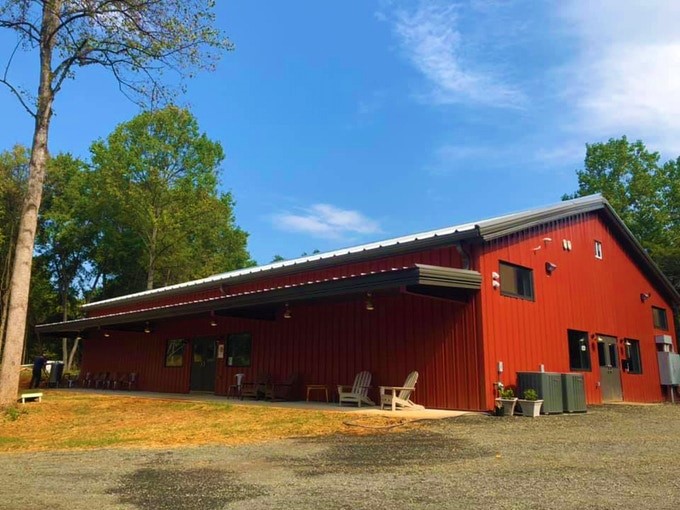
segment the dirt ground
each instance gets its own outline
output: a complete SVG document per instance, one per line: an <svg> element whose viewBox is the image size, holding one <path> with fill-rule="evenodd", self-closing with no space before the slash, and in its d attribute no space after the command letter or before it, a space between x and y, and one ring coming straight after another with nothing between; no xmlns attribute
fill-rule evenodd
<svg viewBox="0 0 680 510"><path fill-rule="evenodd" d="M0 509L106 510L111 509L317 509L439 509L443 508L528 509L676 509L680 503L680 485L677 468L680 439L680 405L631 406L615 405L590 408L587 414L546 416L534 418L471 415L410 426L401 433L381 433L365 436L334 435L323 437L273 441L253 445L147 449L100 449L78 452L0 453Z"/></svg>

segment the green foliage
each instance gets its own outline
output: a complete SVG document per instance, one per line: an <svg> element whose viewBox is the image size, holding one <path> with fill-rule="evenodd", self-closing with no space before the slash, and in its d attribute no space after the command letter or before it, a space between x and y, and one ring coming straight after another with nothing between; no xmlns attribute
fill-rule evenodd
<svg viewBox="0 0 680 510"><path fill-rule="evenodd" d="M4 411L4 416L7 421L11 421L13 422L18 420L22 415L26 415L28 412L25 408L20 408L16 405L7 407Z"/></svg>
<svg viewBox="0 0 680 510"><path fill-rule="evenodd" d="M246 249L247 234L235 225L233 212L234 202L230 193L220 194L217 189L219 166L224 157L221 145L200 132L197 121L188 110L172 106L164 109L142 113L130 121L119 125L105 141L97 141L91 147L93 166L93 187L91 197L101 234L93 258L104 280L103 297L167 285L247 266L253 264Z"/></svg>
<svg viewBox="0 0 680 510"><path fill-rule="evenodd" d="M507 387L505 387L499 391L499 394L500 398L507 399L511 399L515 398L515 394L513 388Z"/></svg>
<svg viewBox="0 0 680 510"><path fill-rule="evenodd" d="M565 200L600 192L611 204L632 232L678 290L680 290L680 158L661 165L658 152L650 152L641 141L630 142L625 136L619 139L610 139L607 143L586 144L586 155L583 169L577 171L579 187L575 193L562 196Z"/></svg>
<svg viewBox="0 0 680 510"><path fill-rule="evenodd" d="M534 401L538 400L538 395L537 391L531 388L524 390L523 395L524 400Z"/></svg>

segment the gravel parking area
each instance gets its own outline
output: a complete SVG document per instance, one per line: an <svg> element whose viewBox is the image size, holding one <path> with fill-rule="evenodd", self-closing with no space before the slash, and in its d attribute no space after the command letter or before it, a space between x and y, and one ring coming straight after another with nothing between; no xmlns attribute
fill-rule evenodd
<svg viewBox="0 0 680 510"><path fill-rule="evenodd" d="M438 509L442 508L553 509L610 509L615 508L676 509L680 503L680 484L677 471L680 436L680 405L633 406L613 405L590 408L588 414L545 416L535 419L519 417L502 418L480 415L420 423L401 431L362 436L335 436L312 439L304 438L238 447L217 446L163 450L104 449L76 452L49 452L0 455L0 509L106 510L111 509L300 509Z"/></svg>

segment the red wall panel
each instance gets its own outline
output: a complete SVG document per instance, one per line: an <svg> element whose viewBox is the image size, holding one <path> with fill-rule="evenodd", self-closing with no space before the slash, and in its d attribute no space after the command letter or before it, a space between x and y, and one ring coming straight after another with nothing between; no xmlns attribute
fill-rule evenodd
<svg viewBox="0 0 680 510"><path fill-rule="evenodd" d="M567 329L586 331L591 335L590 344L592 371L584 373L588 403L598 403L602 401L595 334L618 337L619 358L624 359L623 338L640 340L643 371L641 375L621 373L623 399L629 401L661 401L664 397L659 381L655 340L655 334L675 334L672 324L670 332L653 329L652 306L664 307L672 323L672 309L624 250L608 227L595 212L487 243L483 249L479 264L484 281L481 293L484 353L487 377L485 385L486 406L490 408L493 401L493 384L497 379L497 361L503 361L505 370L500 379L504 384L515 384L517 371L536 371L542 363L546 371L569 372ZM535 302L506 296L491 287L492 271L499 272L499 261L505 261L534 269ZM604 259L595 259L594 240L602 242ZM557 269L549 276L545 270L545 262L556 263ZM563 250L562 239L571 240L572 251ZM651 292L652 297L643 303L640 298L642 292Z"/></svg>
<svg viewBox="0 0 680 510"><path fill-rule="evenodd" d="M334 394L336 384L351 384L357 371L368 370L373 374L372 399L378 400L378 385L401 385L410 370L419 370L420 377L414 397L417 402L433 408L482 409L483 402L481 357L477 347L475 303L463 305L447 301L396 293L374 296L375 311L366 311L362 298L297 306L292 309L292 318L287 320L280 317L275 321L261 321L218 317L219 327L210 327L206 317L169 321L150 334L131 334L113 331L110 336L87 339L84 344L83 371L137 371L140 375L140 389L165 392L189 392L190 362L190 344L186 348L184 368L164 368L165 341L170 338L188 338L215 335L223 342L229 333L252 332L252 367L226 367L225 359L217 360L216 393L225 394L236 373L244 371L247 380L253 380L257 372L268 371L275 379L282 380L291 372L300 373L300 397L305 384L327 384Z"/></svg>

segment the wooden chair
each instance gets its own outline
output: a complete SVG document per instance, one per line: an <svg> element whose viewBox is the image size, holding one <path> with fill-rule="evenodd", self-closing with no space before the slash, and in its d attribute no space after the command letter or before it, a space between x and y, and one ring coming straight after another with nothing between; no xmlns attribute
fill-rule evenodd
<svg viewBox="0 0 680 510"><path fill-rule="evenodd" d="M112 378L111 385L111 389L114 390L119 389L122 385L128 378L129 377L127 373L122 373L117 376L118 377Z"/></svg>
<svg viewBox="0 0 680 510"><path fill-rule="evenodd" d="M240 397L242 401L246 397L258 399L264 398L266 392L270 385L271 378L269 374L265 372L262 372L257 375L255 382L244 382L241 387L241 392Z"/></svg>
<svg viewBox="0 0 680 510"><path fill-rule="evenodd" d="M370 405L376 405L368 396L368 389L369 391L372 376L370 372L366 371L361 371L356 376L352 386L346 385L338 385L339 405L343 405L343 402L357 403L358 407L361 407L362 403Z"/></svg>
<svg viewBox="0 0 680 510"><path fill-rule="evenodd" d="M117 372L111 372L108 378L104 381L104 385L106 389L115 389L114 386L115 382L117 381L119 376Z"/></svg>
<svg viewBox="0 0 680 510"><path fill-rule="evenodd" d="M384 386L380 386L380 392L381 410L386 405L390 405L393 412L398 408L401 409L425 409L422 405L415 404L410 398L412 392L415 391L415 386L419 375L417 371L412 371L407 377L402 387Z"/></svg>
<svg viewBox="0 0 680 510"><path fill-rule="evenodd" d="M298 375L297 373L291 373L285 381L280 383L273 383L270 387L265 389L265 399L268 399L272 401L279 400L293 400L296 390Z"/></svg>
<svg viewBox="0 0 680 510"><path fill-rule="evenodd" d="M82 388L90 388L93 382L93 377L91 372L86 372L84 376L80 381L80 384Z"/></svg>

